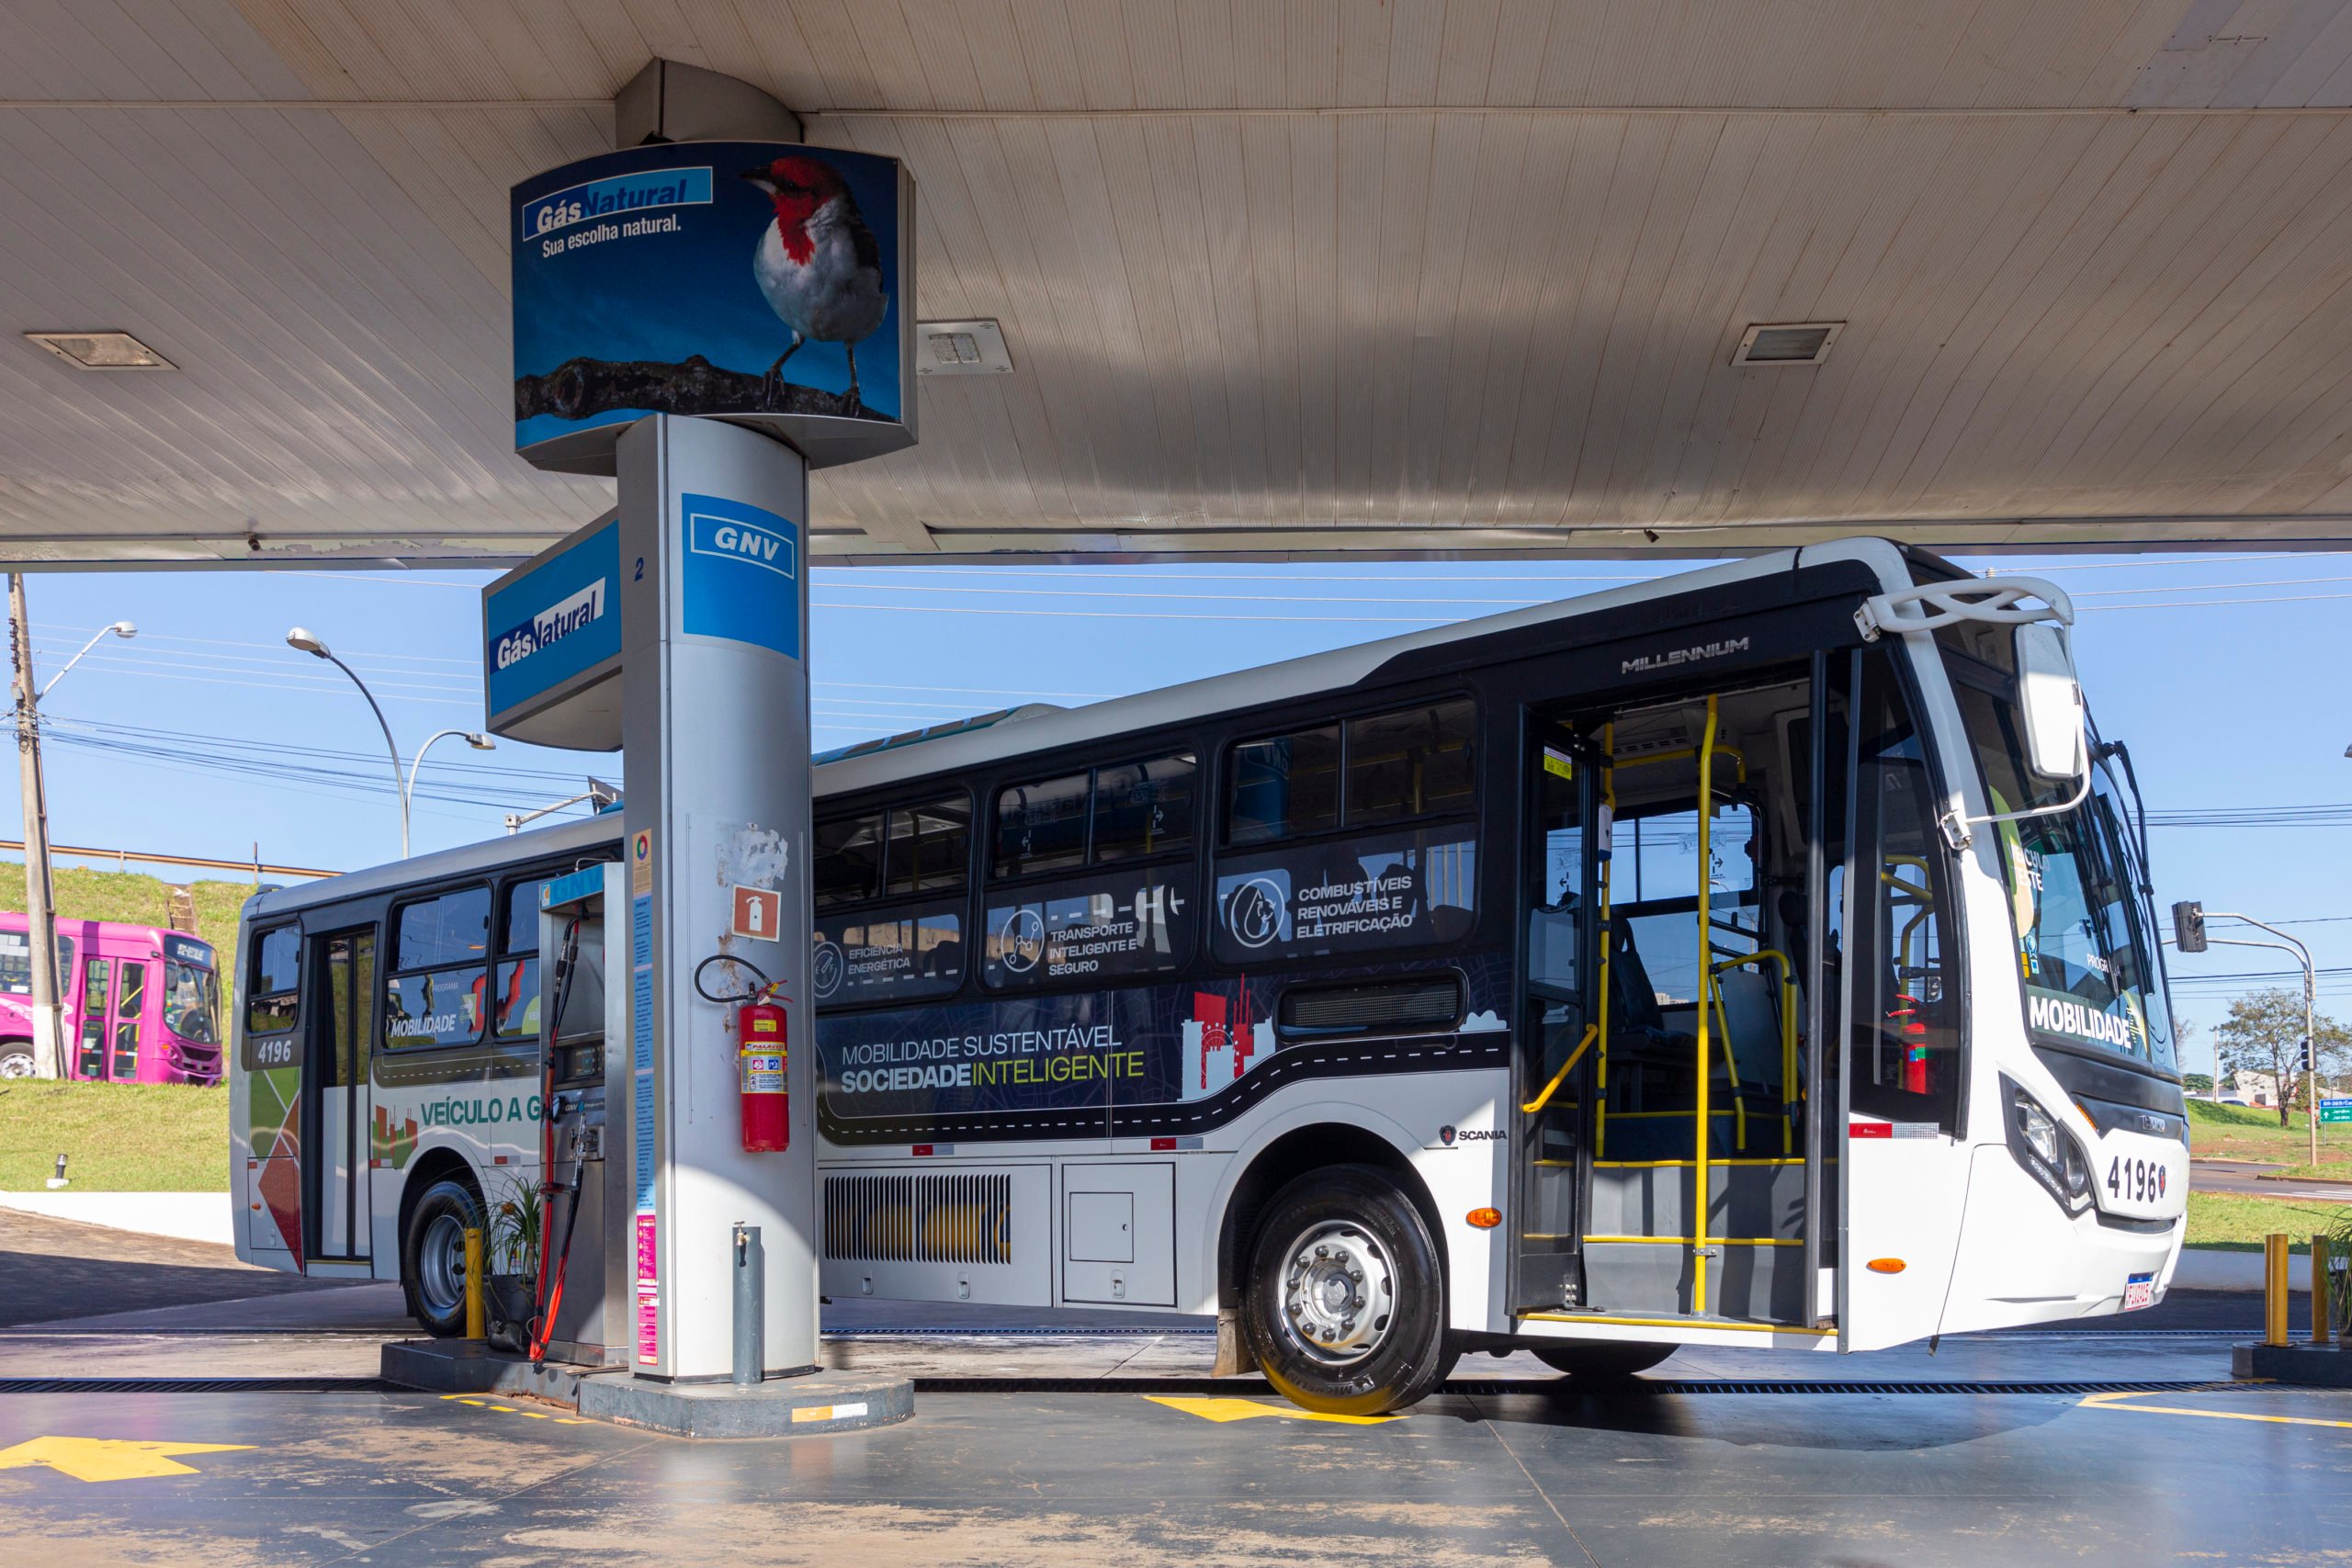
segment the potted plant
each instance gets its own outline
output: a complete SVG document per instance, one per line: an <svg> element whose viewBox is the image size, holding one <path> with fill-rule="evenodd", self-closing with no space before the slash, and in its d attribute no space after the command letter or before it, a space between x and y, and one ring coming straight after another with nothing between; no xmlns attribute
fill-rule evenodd
<svg viewBox="0 0 2352 1568"><path fill-rule="evenodd" d="M510 1176L505 1192L492 1201L486 1237L485 1316L489 1342L493 1348L521 1353L529 1347L543 1233L544 1195L538 1184Z"/></svg>

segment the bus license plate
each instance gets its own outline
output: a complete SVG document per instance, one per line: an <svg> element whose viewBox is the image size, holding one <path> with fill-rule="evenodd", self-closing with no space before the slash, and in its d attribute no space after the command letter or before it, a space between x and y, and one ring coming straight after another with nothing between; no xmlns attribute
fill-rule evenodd
<svg viewBox="0 0 2352 1568"><path fill-rule="evenodd" d="M2143 1309L2154 1305L2154 1273L2144 1273L2129 1276L2123 1298L2123 1310L2128 1311Z"/></svg>

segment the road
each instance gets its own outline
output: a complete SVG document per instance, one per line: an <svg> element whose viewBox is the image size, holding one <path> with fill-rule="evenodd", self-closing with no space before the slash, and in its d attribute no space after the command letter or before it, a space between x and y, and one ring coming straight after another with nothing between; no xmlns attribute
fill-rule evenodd
<svg viewBox="0 0 2352 1568"><path fill-rule="evenodd" d="M2352 1202L2352 1185L2303 1180L2263 1180L2261 1173L2281 1169L2280 1166L2247 1162L2192 1160L2191 1190L2286 1199Z"/></svg>

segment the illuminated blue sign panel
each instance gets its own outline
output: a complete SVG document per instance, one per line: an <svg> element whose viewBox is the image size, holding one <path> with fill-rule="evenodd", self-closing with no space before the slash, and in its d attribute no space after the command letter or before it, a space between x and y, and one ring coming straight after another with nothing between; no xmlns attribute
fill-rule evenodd
<svg viewBox="0 0 2352 1568"><path fill-rule="evenodd" d="M619 671L622 649L617 520L596 523L489 586L482 600L487 726L493 732L546 744L598 750L617 748L617 685L584 703L571 701L611 682Z"/></svg>
<svg viewBox="0 0 2352 1568"><path fill-rule="evenodd" d="M526 181L512 190L515 448L536 465L563 472L611 473L618 432L650 413L713 417L772 430L819 467L899 449L913 443L912 184L896 159L835 149L766 142L699 141L634 148L568 164Z"/></svg>

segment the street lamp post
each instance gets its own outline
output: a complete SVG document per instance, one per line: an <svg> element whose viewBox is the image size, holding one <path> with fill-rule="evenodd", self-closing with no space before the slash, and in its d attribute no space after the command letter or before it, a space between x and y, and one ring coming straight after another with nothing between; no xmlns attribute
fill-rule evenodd
<svg viewBox="0 0 2352 1568"><path fill-rule="evenodd" d="M2315 1167L2319 1162L2317 1054L2315 1032L2315 972L2309 950L2301 942L2270 925L2243 914L2208 911L2205 919L2234 919L2265 931L2280 940L2269 942L2207 936L2208 942L2269 948L2294 953L2303 969L2304 1050L2309 1054L2309 1066L2303 1074L2306 1093L2310 1161Z"/></svg>
<svg viewBox="0 0 2352 1568"><path fill-rule="evenodd" d="M58 1078L65 1076L60 1024L60 976L57 972L53 881L48 840L43 769L40 750L40 702L99 641L110 635L129 639L136 635L136 626L125 619L96 631L50 681L35 690L32 649L22 573L15 573L9 581L10 620L26 855L29 1002L33 1038L32 1074L37 1077Z"/></svg>
<svg viewBox="0 0 2352 1568"><path fill-rule="evenodd" d="M290 647L332 662L350 679L365 698L378 720L387 744L401 817L401 859L409 855L409 819L407 795L397 745L379 705L361 678L331 651L322 639L302 626L289 628L285 638Z"/></svg>
<svg viewBox="0 0 2352 1568"><path fill-rule="evenodd" d="M418 773L425 755L432 745L441 739L453 736L461 738L474 750L487 751L495 750L495 741L483 733L456 728L444 728L428 737L421 746L411 763L401 798L403 824L403 854L407 851L406 831L410 810Z"/></svg>

